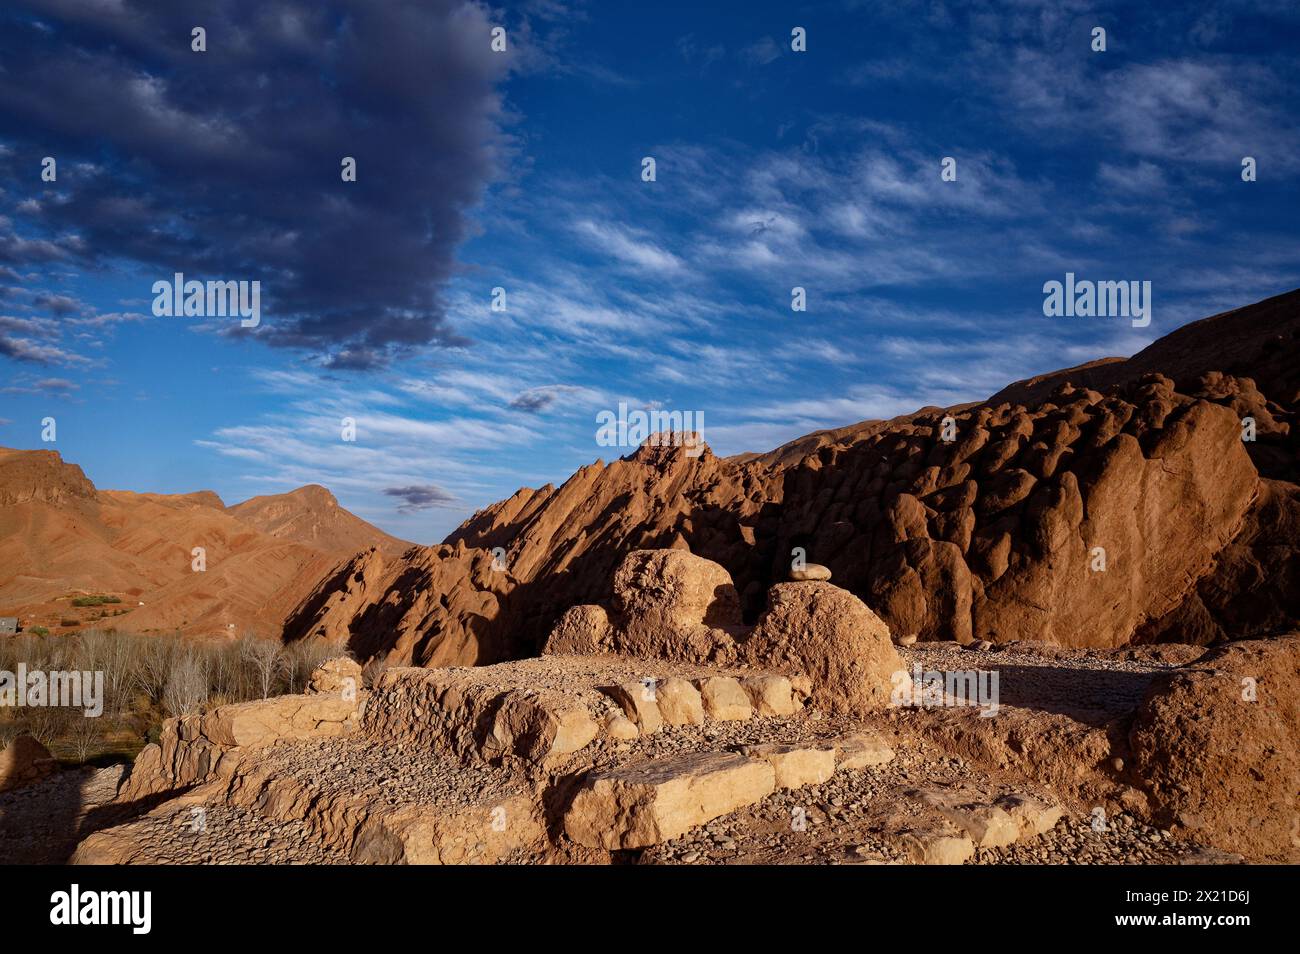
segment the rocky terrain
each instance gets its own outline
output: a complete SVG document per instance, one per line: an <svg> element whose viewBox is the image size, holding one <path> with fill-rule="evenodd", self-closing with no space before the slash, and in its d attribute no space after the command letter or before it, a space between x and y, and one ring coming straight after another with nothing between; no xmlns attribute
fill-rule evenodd
<svg viewBox="0 0 1300 954"><path fill-rule="evenodd" d="M1127 360L1102 361L1014 384L986 402L816 433L770 453L727 459L649 444L623 459L584 468L559 488L526 489L474 516L439 547L369 547L340 561L288 612L285 639L320 641L339 654L313 673L309 692L207 709L168 721L123 777L55 771L43 752L21 737L0 758L0 825L29 860L55 863L650 864L1176 864L1300 862L1300 496L1295 415L1300 393L1300 291L1184 327ZM201 496L164 505L212 510L280 541L319 533L278 501L250 501L237 516ZM53 506L85 488L66 470L54 469Z"/></svg>
<svg viewBox="0 0 1300 954"><path fill-rule="evenodd" d="M370 546L394 558L409 546L350 514L322 487L312 485L284 494L255 498L228 508L212 491L175 495L98 490L76 465L65 462L57 452L0 449L0 616L18 616L26 629L41 626L66 633L84 625L115 626L133 631L229 636L250 633L271 638L279 636L284 616L314 588L336 562ZM82 595L110 595L119 601L100 608L79 609L70 600ZM193 571L193 548L204 548L206 569Z"/></svg>
<svg viewBox="0 0 1300 954"><path fill-rule="evenodd" d="M721 566L678 549L630 553L613 575L618 612L575 606L549 635L542 656L480 667L388 668L367 682L357 661L340 656L316 670L308 693L222 707L167 722L159 742L144 749L110 803L74 817L76 863L765 863L884 864L1293 862L1300 860L1297 684L1300 635L1294 632L1209 650L1183 645L1074 649L1035 644L893 643L888 629L862 602L824 578L775 584L757 624L737 623L738 595ZM11 824L57 776L0 796L0 825ZM996 691L973 700L955 675L997 676ZM61 861L66 838L50 838L46 861Z"/></svg>
<svg viewBox="0 0 1300 954"><path fill-rule="evenodd" d="M625 458L582 468L560 487L526 488L475 515L439 546L413 549L396 559L377 550L359 554L328 576L287 618L285 639L323 639L365 660L382 659L393 665L459 665L496 662L535 654L560 616L577 603L613 608L612 573L628 553L643 548L684 549L719 563L735 582L743 618L752 623L764 609L767 590L801 559L828 566L838 584L865 602L894 633L963 643L1038 640L1069 647L1111 647L1167 641L1201 644L1266 635L1295 624L1300 591L1300 438L1295 427L1300 384L1300 291L1186 325L1126 360L1107 360L1019 382L980 404L918 412L814 434L764 455L688 456L681 448L645 446Z"/></svg>

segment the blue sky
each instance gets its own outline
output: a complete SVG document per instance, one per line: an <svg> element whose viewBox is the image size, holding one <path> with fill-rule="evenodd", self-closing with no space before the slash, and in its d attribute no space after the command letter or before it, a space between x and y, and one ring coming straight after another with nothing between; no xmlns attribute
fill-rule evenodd
<svg viewBox="0 0 1300 954"><path fill-rule="evenodd" d="M227 502L322 482L351 510L404 538L433 543L480 506L622 451L596 445L596 413L619 405L703 412L705 440L720 454L765 450L814 429L985 397L1014 379L1108 355L1128 355L1185 322L1300 286L1297 94L1300 11L1289 3L1228 3L1136 10L1112 3L921 3L569 4L210 2L189 4L37 2L10 4L0 49L0 445L56 448L102 487L165 492L215 489ZM260 279L262 326L242 333L236 319L153 317L151 286L179 269L195 279ZM1086 279L1151 281L1153 322L1043 316L1043 284L1070 271ZM208 52L190 50L190 25L208 23ZM340 181L341 155L358 157L358 181ZM507 28L507 52L490 50L491 27ZM57 157L57 182L41 182L42 157ZM57 418L57 443L40 441L44 416ZM789 308L794 285L807 288L807 312ZM790 50L791 28L807 29L807 52ZM956 158L957 181L940 180L942 158ZM493 287L506 289L506 312L489 310ZM1257 182L1241 181L1244 156L1256 158ZM357 441L341 440L341 418L357 420ZM641 181L644 156L656 158L656 182ZM1106 29L1106 52L1091 50L1093 27Z"/></svg>

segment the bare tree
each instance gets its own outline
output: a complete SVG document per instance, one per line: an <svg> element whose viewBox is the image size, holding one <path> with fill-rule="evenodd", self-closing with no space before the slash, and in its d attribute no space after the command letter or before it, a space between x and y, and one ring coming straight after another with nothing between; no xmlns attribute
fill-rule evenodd
<svg viewBox="0 0 1300 954"><path fill-rule="evenodd" d="M171 658L173 653L170 640L159 638L147 639L138 657L135 669L135 680L137 685L149 698L153 704L161 704L171 670Z"/></svg>
<svg viewBox="0 0 1300 954"><path fill-rule="evenodd" d="M91 718L80 714L71 718L67 726L66 733L78 761L85 763L94 751L99 749L104 741L99 718Z"/></svg>
<svg viewBox="0 0 1300 954"><path fill-rule="evenodd" d="M69 710L59 706L46 705L29 708L26 713L25 726L32 736L48 748L67 731L70 720ZM78 710L75 717L80 719L83 715Z"/></svg>
<svg viewBox="0 0 1300 954"><path fill-rule="evenodd" d="M209 694L209 661L206 654L190 649L174 654L164 693L164 707L173 716L188 715L197 711L207 701Z"/></svg>
<svg viewBox="0 0 1300 954"><path fill-rule="evenodd" d="M266 640L246 635L240 642L241 658L251 667L262 699L269 698L277 676L284 670L284 662L279 645L271 640Z"/></svg>

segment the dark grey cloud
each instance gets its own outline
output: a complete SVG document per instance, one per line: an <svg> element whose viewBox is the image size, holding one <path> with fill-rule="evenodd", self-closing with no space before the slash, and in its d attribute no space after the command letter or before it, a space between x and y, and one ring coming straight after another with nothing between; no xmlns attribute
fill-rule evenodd
<svg viewBox="0 0 1300 954"><path fill-rule="evenodd" d="M32 303L34 307L47 311L56 316L63 317L81 314L85 309L85 305L77 299L67 295L44 293L38 293L33 298Z"/></svg>
<svg viewBox="0 0 1300 954"><path fill-rule="evenodd" d="M262 341L315 351L333 368L367 368L414 347L465 343L448 324L440 291L455 268L455 250L467 233L466 215L498 169L509 143L501 131L500 85L515 53L490 50L492 19L484 6L462 0L206 0L178 4L157 0L87 3L70 0L17 0L0 13L0 138L0 176L19 193L14 217L0 217L0 265L52 261L99 264L124 257L157 271L149 283L183 270L190 278L262 280ZM57 184L38 179L42 156L59 160ZM207 53L191 52L190 30L197 24L207 29ZM344 156L356 157L358 182L342 183L339 164Z"/></svg>
<svg viewBox="0 0 1300 954"><path fill-rule="evenodd" d="M398 507L399 512L409 513L451 505L458 499L435 484L388 488L383 491L385 495L401 499L403 503Z"/></svg>
<svg viewBox="0 0 1300 954"><path fill-rule="evenodd" d="M53 320L47 318L0 315L0 332L16 333L26 336L35 336L47 338L56 338L59 332L57 325Z"/></svg>
<svg viewBox="0 0 1300 954"><path fill-rule="evenodd" d="M508 405L510 409L524 411L530 413L538 413L552 406L560 397L573 394L584 393L585 389L579 387L567 385L548 385L530 389L518 394Z"/></svg>
<svg viewBox="0 0 1300 954"><path fill-rule="evenodd" d="M0 334L0 356L19 361L43 365L66 364L85 364L86 359L56 346L23 338Z"/></svg>

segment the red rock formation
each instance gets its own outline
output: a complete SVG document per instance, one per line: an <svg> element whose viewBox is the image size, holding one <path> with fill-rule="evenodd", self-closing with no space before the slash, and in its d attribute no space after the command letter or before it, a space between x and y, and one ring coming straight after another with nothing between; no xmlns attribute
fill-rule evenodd
<svg viewBox="0 0 1300 954"><path fill-rule="evenodd" d="M1112 646L1160 640L1207 642L1269 633L1295 622L1299 602L1300 442L1294 424L1300 396L1300 291L1181 327L1130 359L1098 362L1021 382L985 402L819 432L764 455L689 457L679 449L644 447L627 458L583 467L559 488L524 489L472 517L439 548L417 549L377 571L371 554L340 568L289 620L286 639L320 634L397 663L480 663L535 653L560 616L574 604L614 604L610 581L623 556L637 549L682 548L721 564L735 581L746 621L755 622L771 585L787 579L794 549L833 570L834 582L861 598L896 634L931 639L1037 640L1069 646ZM1255 420L1256 441L1242 441L1244 417ZM504 553L505 571L489 571L496 547ZM946 416L956 428L953 441L943 440Z"/></svg>

